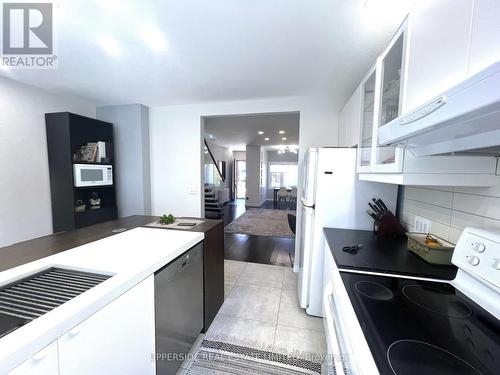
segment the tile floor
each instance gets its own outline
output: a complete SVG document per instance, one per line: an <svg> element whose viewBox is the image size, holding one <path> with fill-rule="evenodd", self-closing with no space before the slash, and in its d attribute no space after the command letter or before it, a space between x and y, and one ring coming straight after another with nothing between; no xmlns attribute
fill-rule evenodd
<svg viewBox="0 0 500 375"><path fill-rule="evenodd" d="M287 267L258 264L229 260L225 260L225 291L226 299L217 316L206 335L206 339L216 340L286 354L304 356L325 354L326 350L323 323L323 319L309 316L299 307L297 293L297 274L293 273L291 268Z"/></svg>

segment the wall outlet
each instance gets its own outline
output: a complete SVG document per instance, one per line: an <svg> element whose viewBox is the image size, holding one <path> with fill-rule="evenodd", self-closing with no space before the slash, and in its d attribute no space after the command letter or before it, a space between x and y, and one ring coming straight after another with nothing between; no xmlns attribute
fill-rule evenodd
<svg viewBox="0 0 500 375"><path fill-rule="evenodd" d="M415 216L414 223L414 231L418 233L430 233L431 229L431 222L430 220L423 217L417 216Z"/></svg>

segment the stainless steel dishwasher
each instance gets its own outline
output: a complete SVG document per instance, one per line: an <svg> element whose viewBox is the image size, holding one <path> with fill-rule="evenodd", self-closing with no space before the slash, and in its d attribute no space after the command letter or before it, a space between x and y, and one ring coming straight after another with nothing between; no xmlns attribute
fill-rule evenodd
<svg viewBox="0 0 500 375"><path fill-rule="evenodd" d="M155 273L155 299L156 373L162 375L175 374L186 355L190 350L203 327L203 242L200 242L178 258Z"/></svg>

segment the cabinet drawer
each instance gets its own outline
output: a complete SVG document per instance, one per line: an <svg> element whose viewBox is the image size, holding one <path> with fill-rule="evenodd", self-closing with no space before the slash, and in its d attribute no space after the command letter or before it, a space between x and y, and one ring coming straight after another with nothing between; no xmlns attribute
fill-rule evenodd
<svg viewBox="0 0 500 375"><path fill-rule="evenodd" d="M58 339L60 375L99 374L104 372L108 374L155 374L154 347L154 280L152 275L120 296Z"/></svg>

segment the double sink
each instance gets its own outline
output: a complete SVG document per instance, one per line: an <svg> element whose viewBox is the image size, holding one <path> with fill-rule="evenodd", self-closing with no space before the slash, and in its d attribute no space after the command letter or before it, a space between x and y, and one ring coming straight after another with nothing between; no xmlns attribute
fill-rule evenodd
<svg viewBox="0 0 500 375"><path fill-rule="evenodd" d="M86 272L56 267L51 267L42 271L16 281L0 288L0 338L35 319L39 317L90 289L109 279L113 275L108 275Z"/></svg>

